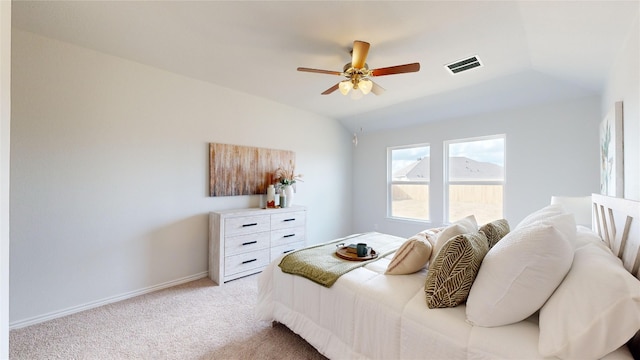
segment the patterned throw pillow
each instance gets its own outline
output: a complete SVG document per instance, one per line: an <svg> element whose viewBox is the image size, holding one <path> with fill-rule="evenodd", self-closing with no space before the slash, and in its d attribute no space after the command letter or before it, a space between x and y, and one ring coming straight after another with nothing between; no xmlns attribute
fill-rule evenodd
<svg viewBox="0 0 640 360"><path fill-rule="evenodd" d="M510 229L509 225L506 219L500 219L486 224L480 227L479 231L484 233L487 237L490 249L502 238L509 233Z"/></svg>
<svg viewBox="0 0 640 360"><path fill-rule="evenodd" d="M465 302L483 259L489 249L486 234L479 232L475 232L456 236L445 243L430 267L425 283L426 302L429 308L437 308L454 307Z"/></svg>

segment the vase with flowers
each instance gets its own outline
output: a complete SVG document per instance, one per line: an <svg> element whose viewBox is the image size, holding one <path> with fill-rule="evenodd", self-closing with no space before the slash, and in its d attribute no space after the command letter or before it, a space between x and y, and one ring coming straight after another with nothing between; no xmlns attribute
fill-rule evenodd
<svg viewBox="0 0 640 360"><path fill-rule="evenodd" d="M287 206L291 206L293 203L294 194L296 189L296 182L300 181L303 176L302 174L295 174L295 164L292 159L287 167L280 167L276 170L275 175L275 179L281 192L282 191L285 193L287 200L286 199Z"/></svg>

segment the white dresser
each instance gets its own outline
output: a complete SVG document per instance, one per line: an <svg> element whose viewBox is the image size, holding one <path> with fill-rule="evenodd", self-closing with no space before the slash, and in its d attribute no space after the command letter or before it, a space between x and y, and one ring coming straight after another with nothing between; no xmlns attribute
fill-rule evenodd
<svg viewBox="0 0 640 360"><path fill-rule="evenodd" d="M209 277L215 282L220 285L228 281L259 272L273 260L282 254L304 247L306 239L306 208L301 206L293 206L288 208L278 209L263 209L257 208L229 210L210 213L209 228Z"/></svg>

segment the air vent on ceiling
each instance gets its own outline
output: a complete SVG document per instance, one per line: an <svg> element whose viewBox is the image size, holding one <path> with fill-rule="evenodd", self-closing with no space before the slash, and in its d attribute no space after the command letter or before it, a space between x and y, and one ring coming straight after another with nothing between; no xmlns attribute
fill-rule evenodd
<svg viewBox="0 0 640 360"><path fill-rule="evenodd" d="M453 63L446 65L446 68L453 74L472 69L473 68L482 66L481 62L477 56L474 56L469 58L457 61Z"/></svg>

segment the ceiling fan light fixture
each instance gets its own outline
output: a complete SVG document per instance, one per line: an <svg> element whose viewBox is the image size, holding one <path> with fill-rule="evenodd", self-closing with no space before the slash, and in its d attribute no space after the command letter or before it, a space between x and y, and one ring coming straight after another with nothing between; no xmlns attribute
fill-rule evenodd
<svg viewBox="0 0 640 360"><path fill-rule="evenodd" d="M353 85L350 80L344 80L339 83L339 88L340 92L344 95L347 95L353 87Z"/></svg>
<svg viewBox="0 0 640 360"><path fill-rule="evenodd" d="M364 97L364 94L360 91L352 91L350 97L354 100L358 100Z"/></svg>
<svg viewBox="0 0 640 360"><path fill-rule="evenodd" d="M373 86L373 85L372 81L368 79L361 79L359 82L358 88L361 90L364 95L367 95L371 90Z"/></svg>

